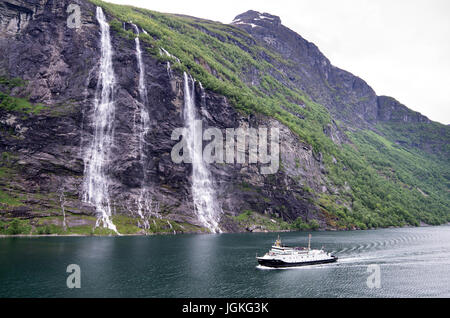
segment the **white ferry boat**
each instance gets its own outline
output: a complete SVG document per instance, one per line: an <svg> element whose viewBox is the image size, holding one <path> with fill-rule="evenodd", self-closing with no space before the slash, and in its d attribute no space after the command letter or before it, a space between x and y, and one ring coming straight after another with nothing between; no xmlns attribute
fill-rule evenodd
<svg viewBox="0 0 450 318"><path fill-rule="evenodd" d="M283 246L280 238L278 238L270 251L261 257L257 257L258 263L262 266L276 268L281 268L303 266L336 262L338 258L337 257L326 252L323 249L319 250L311 250L310 245L311 235L309 235L309 240L308 247L293 247Z"/></svg>

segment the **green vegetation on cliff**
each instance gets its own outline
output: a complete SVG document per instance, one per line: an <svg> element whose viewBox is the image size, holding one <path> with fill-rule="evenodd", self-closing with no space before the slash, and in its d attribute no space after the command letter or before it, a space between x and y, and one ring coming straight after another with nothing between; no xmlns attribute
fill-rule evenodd
<svg viewBox="0 0 450 318"><path fill-rule="evenodd" d="M10 111L25 113L30 114L36 114L40 112L45 106L39 105L35 105L31 103L27 100L23 98L14 97L4 93L0 92L0 108Z"/></svg>
<svg viewBox="0 0 450 318"><path fill-rule="evenodd" d="M19 78L12 78L4 76L0 76L0 109L3 109L7 111L17 112L31 114L36 114L40 112L44 108L42 105L30 103L26 98L21 98L9 95L12 88L21 87L25 85L25 81Z"/></svg>
<svg viewBox="0 0 450 318"><path fill-rule="evenodd" d="M0 235L76 235L93 236L116 235L115 232L106 228L95 227L96 222L96 218L92 216L78 216L68 213L66 223L70 224L64 228L62 215L41 217L37 218L6 218L0 219ZM171 221L163 219L149 219L149 229L142 229L137 226L139 220L134 217L119 215L113 216L113 221L122 235L144 235L163 234L208 232L208 230L190 224ZM71 222L75 224L70 225Z"/></svg>

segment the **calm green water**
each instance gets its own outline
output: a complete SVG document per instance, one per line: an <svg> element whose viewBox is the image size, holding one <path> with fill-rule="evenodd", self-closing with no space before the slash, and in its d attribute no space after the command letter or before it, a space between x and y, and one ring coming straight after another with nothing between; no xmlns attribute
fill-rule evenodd
<svg viewBox="0 0 450 318"><path fill-rule="evenodd" d="M70 237L6 238L0 239L0 297L263 297L450 297L450 226L394 229L346 232L313 232L312 248L325 247L326 251L332 251L340 258L338 263L293 269L267 270L257 268L255 254L264 254L276 238L277 234L188 235L148 237ZM66 269L69 264L78 264L81 269L81 289L66 288ZM369 289L366 282L370 274L367 270L369 264L378 264L380 268L381 288ZM307 233L284 233L280 235L286 245L307 245Z"/></svg>

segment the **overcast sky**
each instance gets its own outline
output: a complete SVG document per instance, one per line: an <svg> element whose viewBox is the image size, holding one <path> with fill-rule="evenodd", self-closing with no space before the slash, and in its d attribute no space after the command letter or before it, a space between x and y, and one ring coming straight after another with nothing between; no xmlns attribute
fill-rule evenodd
<svg viewBox="0 0 450 318"><path fill-rule="evenodd" d="M185 14L229 24L237 15L251 9L280 16L282 23L308 40L316 44L333 65L348 71L362 78L380 95L392 96L410 108L420 112L433 120L450 125L450 1L446 0L296 0L228 0L224 1L202 0L168 0L164 1L134 0L109 0L109 2L132 5L162 12Z"/></svg>

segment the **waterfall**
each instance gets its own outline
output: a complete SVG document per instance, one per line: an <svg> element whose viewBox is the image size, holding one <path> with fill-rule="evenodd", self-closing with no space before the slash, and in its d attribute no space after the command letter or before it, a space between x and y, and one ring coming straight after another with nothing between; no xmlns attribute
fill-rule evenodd
<svg viewBox="0 0 450 318"><path fill-rule="evenodd" d="M112 147L114 135L113 126L115 114L114 96L115 84L115 79L112 61L112 51L109 28L109 25L101 8L97 6L96 13L96 17L100 25L101 31L101 56L97 86L94 101L94 112L92 117L94 129L94 134L88 150L85 157L85 171L83 200L95 206L98 216L96 227L103 223L103 226L108 228L114 231L118 234L116 227L111 220L111 204L109 194L109 187L110 181L107 175L107 168L109 163L111 147Z"/></svg>
<svg viewBox="0 0 450 318"><path fill-rule="evenodd" d="M177 63L181 63L179 59L175 56L169 53L168 51L161 47L159 50L160 55L167 56L176 60ZM167 72L170 79L174 78L173 77L172 68L171 69L171 64L168 60L167 63Z"/></svg>
<svg viewBox="0 0 450 318"><path fill-rule="evenodd" d="M168 60L167 63L167 72L170 80L171 79L173 78L173 75L170 62Z"/></svg>
<svg viewBox="0 0 450 318"><path fill-rule="evenodd" d="M176 60L178 62L176 63L181 63L179 59L175 56L169 53L168 51L161 47L160 49L160 53L161 55L165 55Z"/></svg>
<svg viewBox="0 0 450 318"><path fill-rule="evenodd" d="M148 106L148 99L145 78L145 70L142 58L142 54L139 37L139 29L136 24L132 24L137 35L135 39L136 49L136 54L139 72L139 79L138 88L140 100L140 117L139 140L139 149L140 161L142 168L142 180L139 198L137 203L138 207L138 213L144 223L144 228L149 228L148 220L145 219L145 215L151 214L151 200L149 200L149 194L146 186L147 178L147 174L146 157L144 149L145 141L145 137L150 129L150 118L146 107Z"/></svg>
<svg viewBox="0 0 450 318"><path fill-rule="evenodd" d="M176 235L176 232L173 228L172 224L167 220L167 222L171 230L173 230L173 234Z"/></svg>
<svg viewBox="0 0 450 318"><path fill-rule="evenodd" d="M220 212L215 199L215 193L210 173L203 160L202 155L202 147L198 143L202 140L202 136L197 136L198 133L202 134L202 131L196 130L195 123L196 116L195 103L195 83L193 79L188 77L186 71L184 74L184 110L183 114L187 130L187 134L186 138L188 151L192 162L192 190L194 205L197 215L201 223L214 233L221 233L218 223Z"/></svg>

